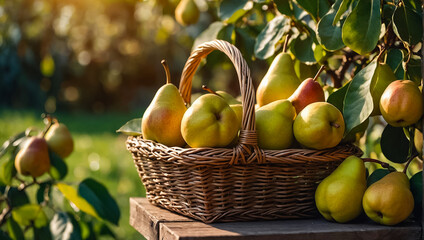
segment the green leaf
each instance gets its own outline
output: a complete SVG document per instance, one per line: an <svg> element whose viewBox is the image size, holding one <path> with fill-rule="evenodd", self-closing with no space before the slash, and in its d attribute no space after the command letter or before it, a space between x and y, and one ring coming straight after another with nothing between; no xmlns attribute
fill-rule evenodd
<svg viewBox="0 0 424 240"><path fill-rule="evenodd" d="M123 133L130 136L135 136L140 135L142 134L141 130L141 126L142 118L138 118L130 120L126 123L115 132L118 132Z"/></svg>
<svg viewBox="0 0 424 240"><path fill-rule="evenodd" d="M11 185L11 184L13 177L17 174L16 169L14 165L14 156L12 156L9 160L1 162L0 165L0 182L1 182L5 185Z"/></svg>
<svg viewBox="0 0 424 240"><path fill-rule="evenodd" d="M252 35L251 29L248 27L245 27L241 28L236 28L236 45L239 46L241 51L244 56L253 56L254 47L255 43L255 39L256 37Z"/></svg>
<svg viewBox="0 0 424 240"><path fill-rule="evenodd" d="M29 226L33 223L35 227L40 228L47 225L48 221L47 217L42 209L40 205L34 204L27 204L22 206L21 206L12 210L12 215L16 222L23 226Z"/></svg>
<svg viewBox="0 0 424 240"><path fill-rule="evenodd" d="M336 25L339 21L343 13L345 13L349 7L352 3L353 0L342 0L342 1L338 8L336 9L338 9L332 23L332 25Z"/></svg>
<svg viewBox="0 0 424 240"><path fill-rule="evenodd" d="M422 213L421 209L422 209L423 189L422 171L420 171L412 176L410 179L410 189L413 195L414 199L414 215L418 216L416 217L421 217Z"/></svg>
<svg viewBox="0 0 424 240"><path fill-rule="evenodd" d="M49 173L52 178L56 180L61 180L66 176L68 172L68 168L67 165L61 157L56 154L52 151L49 151L50 161L50 168Z"/></svg>
<svg viewBox="0 0 424 240"><path fill-rule="evenodd" d="M404 74L404 70L402 65L403 59L403 54L402 50L398 49L391 49L387 52L386 59L386 63L390 66L394 73L397 79L403 79Z"/></svg>
<svg viewBox="0 0 424 240"><path fill-rule="evenodd" d="M371 52L376 46L379 38L381 27L380 4L380 0L360 0L355 8L349 15L345 21L342 28L342 39L345 45L361 55Z"/></svg>
<svg viewBox="0 0 424 240"><path fill-rule="evenodd" d="M338 50L345 46L342 40L342 28L343 22L338 22L334 25L332 24L336 14L335 8L336 10L339 6L342 0L338 0L332 7L328 13L320 20L318 24L317 29L318 40L323 47L327 50L332 51Z"/></svg>
<svg viewBox="0 0 424 240"><path fill-rule="evenodd" d="M233 24L229 24L225 26L224 26L220 31L217 36L217 40L218 39L224 40L228 42L233 43L233 35L235 27Z"/></svg>
<svg viewBox="0 0 424 240"><path fill-rule="evenodd" d="M51 182L44 182L40 184L36 194L37 203L40 203L44 201L45 192L48 191L48 196L50 196L51 188Z"/></svg>
<svg viewBox="0 0 424 240"><path fill-rule="evenodd" d="M39 240L52 239L52 236L50 231L49 226L43 226L45 227L38 228L34 228L34 240Z"/></svg>
<svg viewBox="0 0 424 240"><path fill-rule="evenodd" d="M100 217L113 223L117 225L119 221L120 215L120 211L118 206L116 202L113 197L109 194L108 190L100 183L92 179L88 178L79 184L78 191L79 195L85 199L95 208Z"/></svg>
<svg viewBox="0 0 424 240"><path fill-rule="evenodd" d="M395 163L406 163L409 151L409 141L405 135L403 128L399 127L394 127L388 124L385 128L381 136L381 144L380 142L382 152L386 158Z"/></svg>
<svg viewBox="0 0 424 240"><path fill-rule="evenodd" d="M421 64L421 60L419 56L417 56L413 55L407 65L407 75L406 79L408 79L415 82L418 86L419 85L421 84L422 75L421 69L422 65Z"/></svg>
<svg viewBox="0 0 424 240"><path fill-rule="evenodd" d="M312 48L312 44L314 43L312 37L307 35L308 34L303 34L293 40L290 46L290 50L297 59L307 64L311 64L316 63L316 60L314 56L314 52Z"/></svg>
<svg viewBox="0 0 424 240"><path fill-rule="evenodd" d="M12 239L8 234L8 233L0 229L0 239L5 240L12 240Z"/></svg>
<svg viewBox="0 0 424 240"><path fill-rule="evenodd" d="M393 30L398 37L403 41L408 43L410 45L414 45L421 41L423 33L422 17L412 9L403 5L396 8L394 12L392 22L393 20Z"/></svg>
<svg viewBox="0 0 424 240"><path fill-rule="evenodd" d="M15 142L26 137L25 132L21 132L10 138L6 141L4 142L0 148L0 158L6 154L8 150L9 150L14 147L16 147L16 145L14 145Z"/></svg>
<svg viewBox="0 0 424 240"><path fill-rule="evenodd" d="M328 1L326 0L295 0L296 3L303 9L310 14L312 18L316 21L317 21L323 16L326 14L330 7Z"/></svg>
<svg viewBox="0 0 424 240"><path fill-rule="evenodd" d="M203 31L194 41L193 45L192 50L199 45L206 42L214 40L217 38L218 34L224 27L225 26L223 22L218 21L211 24L210 24L208 28ZM141 129L141 124L140 127Z"/></svg>
<svg viewBox="0 0 424 240"><path fill-rule="evenodd" d="M232 22L231 23L236 21L248 11L244 8L248 2L248 0L224 0L226 1L222 1L219 7L219 11L218 14L219 18L223 21L227 21L228 23Z"/></svg>
<svg viewBox="0 0 424 240"><path fill-rule="evenodd" d="M347 91L352 81L349 81L342 87L335 91L328 97L327 102L331 103L332 104L342 112L343 112L343 105L346 94Z"/></svg>
<svg viewBox="0 0 424 240"><path fill-rule="evenodd" d="M352 81L347 90L346 95L344 101L343 110L343 114L346 126L345 132L345 136L349 134L349 132L357 126L364 122L370 115L373 109L373 100L370 91L370 86L371 80L373 76L377 66L377 62L373 61L355 75Z"/></svg>
<svg viewBox="0 0 424 240"><path fill-rule="evenodd" d="M115 239L116 239L116 235L114 233L105 223L101 222L97 222L94 227L94 231L100 236L109 236Z"/></svg>
<svg viewBox="0 0 424 240"><path fill-rule="evenodd" d="M97 218L100 218L94 207L84 198L78 194L77 190L74 187L64 183L57 183L56 185L59 190L65 197L67 199L74 204L77 208L86 213Z"/></svg>
<svg viewBox="0 0 424 240"><path fill-rule="evenodd" d="M372 172L372 173L367 179L367 187L371 186L374 183L378 181L391 172L387 169L376 169L376 170Z"/></svg>
<svg viewBox="0 0 424 240"><path fill-rule="evenodd" d="M16 240L25 240L23 232L21 228L17 222L12 218L14 217L10 217L7 221L7 226L9 234L11 239Z"/></svg>
<svg viewBox="0 0 424 240"><path fill-rule="evenodd" d="M59 212L54 215L54 216L50 223L50 229L53 239L62 240L78 240L82 239L81 234L81 232L76 229L75 228L73 223L72 222L70 217L64 212Z"/></svg>
<svg viewBox="0 0 424 240"><path fill-rule="evenodd" d="M266 59L274 55L276 48L277 43L280 41L284 34L290 31L289 19L281 15L275 17L269 22L267 24L262 31L261 31L256 39L254 50L255 56L261 59Z"/></svg>
<svg viewBox="0 0 424 240"><path fill-rule="evenodd" d="M7 195L10 201L12 207L14 208L28 204L30 202L27 194L25 191L19 190L15 187L10 187L10 188Z"/></svg>
<svg viewBox="0 0 424 240"><path fill-rule="evenodd" d="M288 16L294 16L294 11L292 3L290 0L274 0L275 5L276 3L277 8L280 13L285 15Z"/></svg>

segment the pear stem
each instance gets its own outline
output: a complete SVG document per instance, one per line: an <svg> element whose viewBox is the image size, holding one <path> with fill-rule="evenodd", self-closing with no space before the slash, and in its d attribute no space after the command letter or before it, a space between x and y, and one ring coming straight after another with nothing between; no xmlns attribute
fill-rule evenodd
<svg viewBox="0 0 424 240"><path fill-rule="evenodd" d="M165 59L164 58L161 62L162 65L165 71L166 75L166 82L167 84L171 83L171 76L170 72L169 67Z"/></svg>
<svg viewBox="0 0 424 240"><path fill-rule="evenodd" d="M286 53L287 49L287 46L289 41L291 37L291 36L289 33L286 37L283 47L283 53Z"/></svg>
<svg viewBox="0 0 424 240"><path fill-rule="evenodd" d="M313 81L316 81L321 73L325 68L325 67L326 66L322 65L316 74L313 79Z"/></svg>
<svg viewBox="0 0 424 240"><path fill-rule="evenodd" d="M383 168L388 168L389 170L390 166L388 163L380 161L380 160L369 158L363 158L362 160L365 162L372 162L380 164Z"/></svg>
<svg viewBox="0 0 424 240"><path fill-rule="evenodd" d="M53 124L58 122L57 118L54 117L48 114L44 115L43 116L44 120L47 121L46 126L46 127L42 133L42 137L44 138L46 134Z"/></svg>
<svg viewBox="0 0 424 240"><path fill-rule="evenodd" d="M416 151L407 161L405 166L403 170L403 173L407 173L406 172L410 164L414 158L418 156L418 154Z"/></svg>
<svg viewBox="0 0 424 240"><path fill-rule="evenodd" d="M222 98L222 96L206 86L207 85L202 85L202 89L209 92L210 93L214 94Z"/></svg>
<svg viewBox="0 0 424 240"><path fill-rule="evenodd" d="M383 46L378 45L378 47L380 51L376 59L377 62L379 62L381 57L383 54L385 50L385 47Z"/></svg>

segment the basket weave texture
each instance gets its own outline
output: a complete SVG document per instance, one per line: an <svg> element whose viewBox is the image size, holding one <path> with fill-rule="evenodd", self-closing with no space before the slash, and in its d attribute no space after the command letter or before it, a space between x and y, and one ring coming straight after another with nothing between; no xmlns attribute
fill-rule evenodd
<svg viewBox="0 0 424 240"><path fill-rule="evenodd" d="M228 42L215 40L198 46L191 54L184 67L179 88L181 94L186 103L190 103L192 78L202 59L214 50L218 50L226 54L232 62L237 72L242 100L243 110L242 128L240 132L238 144L233 148L190 148L170 147L148 140L143 139L142 136L128 137L127 142L127 149L131 152L140 177L145 187L148 200L153 204L207 223L216 222L244 221L301 218L309 218L317 216L314 200L315 190L320 181L329 175L347 156L353 155L362 156L362 151L352 144L340 145L334 148L321 150L297 149L275 150L266 150L258 148L254 116L255 94L249 69L239 50Z"/></svg>

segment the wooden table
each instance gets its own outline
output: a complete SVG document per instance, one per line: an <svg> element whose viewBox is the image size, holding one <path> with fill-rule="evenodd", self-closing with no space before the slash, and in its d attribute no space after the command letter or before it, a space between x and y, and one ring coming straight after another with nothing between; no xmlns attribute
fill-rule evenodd
<svg viewBox="0 0 424 240"><path fill-rule="evenodd" d="M144 198L130 198L130 224L148 240L201 240L210 240L214 239L221 240L233 239L238 240L280 239L301 240L325 239L326 240L351 240L364 239L368 240L375 239L393 240L420 239L422 234L421 224L413 221L408 221L393 227L379 225L369 221L345 224L331 223L326 221L322 218L313 219L291 220L266 221L246 222L222 223L206 224L152 205Z"/></svg>

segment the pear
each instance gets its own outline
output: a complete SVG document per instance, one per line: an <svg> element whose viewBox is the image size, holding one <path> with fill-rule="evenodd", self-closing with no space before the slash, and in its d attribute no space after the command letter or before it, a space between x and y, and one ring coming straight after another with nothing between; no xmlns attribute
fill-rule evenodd
<svg viewBox="0 0 424 240"><path fill-rule="evenodd" d="M296 110L297 114L307 106L311 103L316 102L325 102L325 95L322 87L316 80L324 68L324 66L322 66L314 78L307 78L300 84L296 90L288 99L292 103Z"/></svg>
<svg viewBox="0 0 424 240"><path fill-rule="evenodd" d="M397 80L391 83L390 83L383 93L380 100L380 110L383 117L387 122L389 124L395 127L406 127L415 123L422 117L423 113L423 104L422 99L421 92L417 85L413 81L407 80Z"/></svg>
<svg viewBox="0 0 424 240"><path fill-rule="evenodd" d="M292 144L294 140L292 125L296 115L295 109L289 100L278 100L261 107L255 111L256 131L258 135L258 146L263 149L272 149L276 150L289 148Z"/></svg>
<svg viewBox="0 0 424 240"><path fill-rule="evenodd" d="M237 134L239 129L237 115L223 98L215 94L205 94L195 100L188 110L184 114L181 124L181 132L184 139L190 147L196 148L203 147L226 147L233 141Z"/></svg>
<svg viewBox="0 0 424 240"><path fill-rule="evenodd" d="M176 86L171 83L169 69L165 61L163 59L162 64L166 72L167 79L167 83L158 90L153 99L143 115L141 126L144 139L152 140L169 146L184 146L185 142L181 134L180 128L182 118L187 109L185 103Z"/></svg>
<svg viewBox="0 0 424 240"><path fill-rule="evenodd" d="M47 172L50 168L50 161L47 142L44 138L40 137L31 137L23 143L24 145L18 152L15 158L15 167L18 173L27 176L38 177L42 175Z"/></svg>
<svg viewBox="0 0 424 240"><path fill-rule="evenodd" d="M178 23L179 23L184 26L194 24L198 21L200 13L198 8L194 0L181 0L177 6L175 10L175 17Z"/></svg>
<svg viewBox="0 0 424 240"><path fill-rule="evenodd" d="M391 68L386 64L379 63L376 68L375 72L371 80L370 87L370 92L373 99L373 101L374 107L372 112L371 115L372 116L380 115L379 103L382 95L384 91L390 83L396 80L396 77L393 72Z"/></svg>
<svg viewBox="0 0 424 240"><path fill-rule="evenodd" d="M343 137L345 126L343 115L334 105L326 102L315 102L308 105L297 115L293 125L293 130L296 140L304 147L315 149L322 149L334 147L339 144Z"/></svg>
<svg viewBox="0 0 424 240"><path fill-rule="evenodd" d="M420 158L423 159L423 134L419 129L415 128L414 135L414 144L416 149L418 153Z"/></svg>
<svg viewBox="0 0 424 240"><path fill-rule="evenodd" d="M340 223L344 223L352 220L359 216L362 212L362 201L363 195L366 189L366 171L364 163L361 159L355 156L349 156L327 177L319 184L315 193L315 200L317 208L324 218L329 221L335 221Z"/></svg>
<svg viewBox="0 0 424 240"><path fill-rule="evenodd" d="M256 95L257 101L260 107L265 105L276 100L284 99L288 99L296 90L301 83L295 72L294 67L293 61L291 57L288 53L281 53L276 56L266 74L259 84Z"/></svg>
<svg viewBox="0 0 424 240"><path fill-rule="evenodd" d="M367 216L372 220L378 223L386 225L394 225L403 221L411 214L414 208L414 199L410 189L410 185L409 180L405 173L401 172L391 172L375 183L370 186L365 192L363 198L363 208Z"/></svg>
<svg viewBox="0 0 424 240"><path fill-rule="evenodd" d="M45 138L48 145L51 150L63 159L69 156L72 152L74 148L74 143L70 132L65 124L57 122L55 122L49 129L46 133L44 137Z"/></svg>

